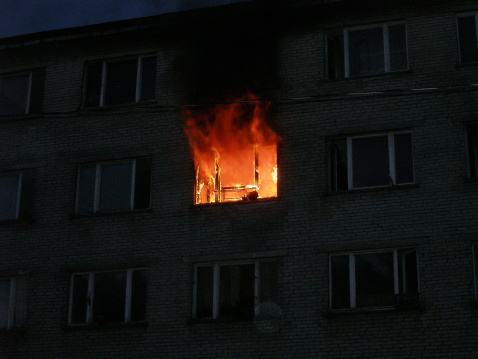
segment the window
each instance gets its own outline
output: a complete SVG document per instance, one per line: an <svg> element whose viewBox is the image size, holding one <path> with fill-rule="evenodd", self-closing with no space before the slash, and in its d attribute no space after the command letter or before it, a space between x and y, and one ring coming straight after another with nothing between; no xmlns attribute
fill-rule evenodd
<svg viewBox="0 0 478 359"><path fill-rule="evenodd" d="M460 61L461 63L465 63L478 62L478 12L473 14L465 14L457 16L458 36L459 41Z"/></svg>
<svg viewBox="0 0 478 359"><path fill-rule="evenodd" d="M404 70L408 69L406 28L404 23L391 23L372 27L349 28L340 31L330 32L327 37L328 65L328 74L331 79L347 77L391 72Z"/></svg>
<svg viewBox="0 0 478 359"><path fill-rule="evenodd" d="M141 159L81 165L78 172L76 213L90 213L114 211L123 211L137 209L150 208L151 158L143 158Z"/></svg>
<svg viewBox="0 0 478 359"><path fill-rule="evenodd" d="M384 251L348 253L330 255L330 301L331 309L346 309L400 306L417 306L419 289L418 278L417 253L414 249L396 249Z"/></svg>
<svg viewBox="0 0 478 359"><path fill-rule="evenodd" d="M85 107L98 107L139 102L155 99L156 77L156 56L139 56L139 57L121 60L98 61L87 64L86 69L86 90Z"/></svg>
<svg viewBox="0 0 478 359"><path fill-rule="evenodd" d="M473 246L473 255L474 271L474 275L475 293L475 300L478 301L478 243L474 243Z"/></svg>
<svg viewBox="0 0 478 359"><path fill-rule="evenodd" d="M469 176L474 178L478 177L478 125L470 125L467 129L468 162Z"/></svg>
<svg viewBox="0 0 478 359"><path fill-rule="evenodd" d="M0 174L0 221L5 220L26 219L31 218L32 214L33 196L33 178L30 172L26 171L21 172L3 173Z"/></svg>
<svg viewBox="0 0 478 359"><path fill-rule="evenodd" d="M405 184L414 182L412 145L412 137L410 132L397 132L341 138L335 139L329 142L330 169L330 189L334 191L352 189Z"/></svg>
<svg viewBox="0 0 478 359"><path fill-rule="evenodd" d="M136 322L145 321L146 315L147 274L145 269L130 269L121 271L76 273L72 275L71 282L69 316L69 325L87 325L95 323L102 324L116 322Z"/></svg>
<svg viewBox="0 0 478 359"><path fill-rule="evenodd" d="M195 267L195 283L194 294L193 317L199 319L214 319L245 320L252 319L260 314L260 305L266 302L275 302L277 295L276 262L271 260L267 261L256 260L247 262L212 264L200 264Z"/></svg>
<svg viewBox="0 0 478 359"><path fill-rule="evenodd" d="M7 329L18 327L22 327L25 325L26 317L26 279L19 277L14 277L10 278L0 278L0 328Z"/></svg>
<svg viewBox="0 0 478 359"><path fill-rule="evenodd" d="M45 73L45 69L38 69L20 73L0 75L0 115L22 115L42 112L43 93L44 87Z"/></svg>

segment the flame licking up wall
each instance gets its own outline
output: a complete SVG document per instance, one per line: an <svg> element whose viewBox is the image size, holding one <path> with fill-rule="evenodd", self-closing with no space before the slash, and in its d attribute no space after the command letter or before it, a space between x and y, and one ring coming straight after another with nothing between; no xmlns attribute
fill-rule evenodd
<svg viewBox="0 0 478 359"><path fill-rule="evenodd" d="M195 184L195 204L255 200L259 198L277 197L277 146L281 139L268 125L264 119L269 104L254 100L254 96L250 94L226 104L216 105L208 111L187 111L187 116L185 129L194 159L196 179Z"/></svg>

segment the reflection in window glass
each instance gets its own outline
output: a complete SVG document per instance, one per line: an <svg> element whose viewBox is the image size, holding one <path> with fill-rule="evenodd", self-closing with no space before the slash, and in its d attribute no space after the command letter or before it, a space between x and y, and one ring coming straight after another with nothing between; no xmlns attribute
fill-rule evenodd
<svg viewBox="0 0 478 359"><path fill-rule="evenodd" d="M458 33L459 41L460 57L461 63L465 63L478 62L478 41L477 30L476 15L474 14L472 15L464 16L457 18L458 24Z"/></svg>
<svg viewBox="0 0 478 359"><path fill-rule="evenodd" d="M350 76L359 75L374 74L384 72L385 68L384 60L383 31L381 27L379 28L374 28L350 31L348 32L349 54L349 62Z"/></svg>
<svg viewBox="0 0 478 359"><path fill-rule="evenodd" d="M30 77L29 73L17 76L5 77L0 79L0 112L4 115L19 115L28 113L28 103L29 97Z"/></svg>
<svg viewBox="0 0 478 359"><path fill-rule="evenodd" d="M101 177L99 211L127 210L131 208L132 162L128 163L119 163L104 165L102 166Z"/></svg>
<svg viewBox="0 0 478 359"><path fill-rule="evenodd" d="M18 215L19 194L19 190L20 174L14 174L8 175L0 176L0 220L16 219Z"/></svg>
<svg viewBox="0 0 478 359"><path fill-rule="evenodd" d="M355 187L366 187L381 186L390 184L389 152L388 149L388 136L374 136L376 137L356 138L352 138L353 183Z"/></svg>

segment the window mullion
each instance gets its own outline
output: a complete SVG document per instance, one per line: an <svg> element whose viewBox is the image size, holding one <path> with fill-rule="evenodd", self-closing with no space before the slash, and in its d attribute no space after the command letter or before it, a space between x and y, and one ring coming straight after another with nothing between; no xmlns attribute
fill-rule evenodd
<svg viewBox="0 0 478 359"><path fill-rule="evenodd" d="M33 77L32 72L29 72L28 79L28 80L27 99L25 111L25 112L27 115L30 111L30 105L31 95L32 83L32 79Z"/></svg>
<svg viewBox="0 0 478 359"><path fill-rule="evenodd" d="M349 272L350 292L350 308L356 308L356 283L355 262L355 255L350 253L349 258Z"/></svg>
<svg viewBox="0 0 478 359"><path fill-rule="evenodd" d="M101 164L97 164L96 167L95 180L95 184L94 203L94 213L98 212L99 210L100 195L101 187L100 189L101 179L101 174L102 168Z"/></svg>
<svg viewBox="0 0 478 359"><path fill-rule="evenodd" d="M399 294L399 277L398 258L398 253L397 249L394 249L393 254L393 265L394 285L394 294Z"/></svg>
<svg viewBox="0 0 478 359"><path fill-rule="evenodd" d="M345 77L349 77L350 76L350 72L349 65L350 64L349 57L348 35L348 30L343 30L344 53L344 75Z"/></svg>
<svg viewBox="0 0 478 359"><path fill-rule="evenodd" d="M133 279L132 275L133 271L131 270L127 270L126 274L126 278L125 307L125 312L124 321L128 323L131 319L131 310L132 290L132 279Z"/></svg>
<svg viewBox="0 0 478 359"><path fill-rule="evenodd" d="M14 325L15 302L16 286L16 278L11 278L10 281L10 291L9 300L8 311L7 324L7 328L12 328Z"/></svg>
<svg viewBox="0 0 478 359"><path fill-rule="evenodd" d="M257 317L260 313L260 294L261 296L260 289L260 284L261 286L260 279L260 267L259 262L257 259L255 262L254 287L254 312Z"/></svg>
<svg viewBox="0 0 478 359"><path fill-rule="evenodd" d="M87 300L86 323L89 324L92 322L93 318L93 312L94 292L94 285L95 275L92 271L88 276L88 285Z"/></svg>
<svg viewBox="0 0 478 359"><path fill-rule="evenodd" d="M392 182L391 184L395 185L396 183L396 178L395 157L395 148L394 143L395 145L395 139L394 134L388 134L388 141L389 161L389 173L390 181Z"/></svg>
<svg viewBox="0 0 478 359"><path fill-rule="evenodd" d="M383 37L384 57L384 71L386 72L390 72L391 67L390 62L390 49L389 36L389 32L388 25L386 24L384 25L383 26Z"/></svg>
<svg viewBox="0 0 478 359"><path fill-rule="evenodd" d="M102 65L102 76L101 80L100 99L100 107L104 106L105 102L106 85L107 77L107 63L105 60Z"/></svg>
<svg viewBox="0 0 478 359"><path fill-rule="evenodd" d="M22 187L23 177L23 172L20 172L18 176L18 180L17 195L16 201L15 218L19 218L20 210L20 204Z"/></svg>
<svg viewBox="0 0 478 359"><path fill-rule="evenodd" d="M141 90L141 79L142 75L141 72L142 68L141 67L141 63L142 57L140 56L139 55L137 63L136 78L136 85L135 98L135 102L139 102L141 97L140 88Z"/></svg>
<svg viewBox="0 0 478 359"><path fill-rule="evenodd" d="M348 137L347 140L347 173L348 189L352 189L353 187L353 163L352 142L352 138Z"/></svg>
<svg viewBox="0 0 478 359"><path fill-rule="evenodd" d="M132 163L131 185L130 198L130 208L131 210L135 208L134 206L135 190L136 172L136 160L133 160Z"/></svg>
<svg viewBox="0 0 478 359"><path fill-rule="evenodd" d="M220 292L219 283L219 271L220 269L219 265L215 264L213 268L214 268L213 273L213 308L212 315L213 319L217 319L219 312L219 290Z"/></svg>

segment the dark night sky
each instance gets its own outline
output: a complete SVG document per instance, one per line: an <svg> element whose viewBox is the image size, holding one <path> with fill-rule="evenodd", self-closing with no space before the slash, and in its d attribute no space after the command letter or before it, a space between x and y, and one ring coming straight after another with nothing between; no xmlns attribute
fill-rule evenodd
<svg viewBox="0 0 478 359"><path fill-rule="evenodd" d="M0 38L8 37L30 33L63 28L74 27L126 19L148 16L200 7L228 4L248 0L0 0Z"/></svg>

